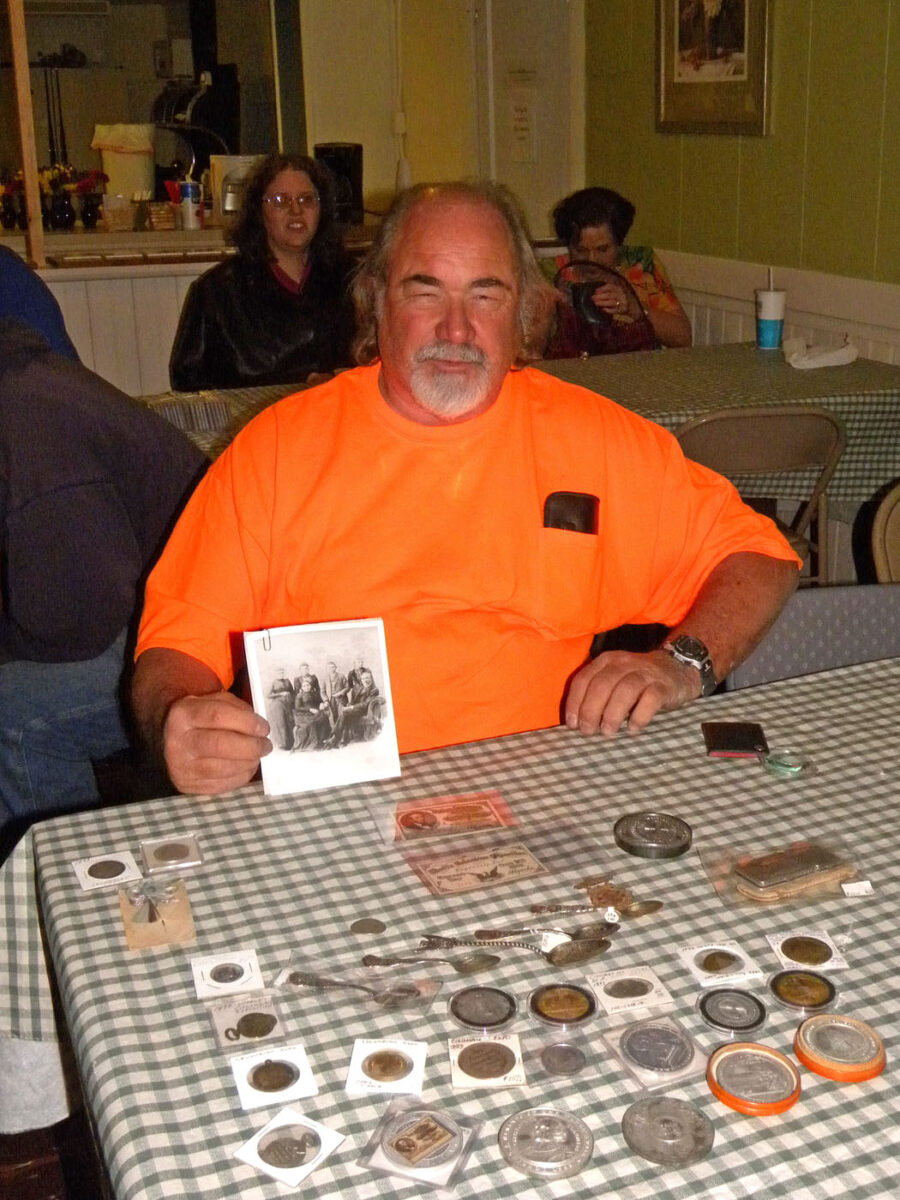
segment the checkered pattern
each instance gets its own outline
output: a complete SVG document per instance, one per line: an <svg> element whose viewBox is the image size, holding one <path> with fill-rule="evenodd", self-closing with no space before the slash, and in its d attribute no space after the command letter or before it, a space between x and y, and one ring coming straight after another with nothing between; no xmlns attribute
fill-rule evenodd
<svg viewBox="0 0 900 1200"><path fill-rule="evenodd" d="M725 345L541 362L540 370L604 395L674 432L685 421L724 407L807 403L828 409L843 420L848 442L827 490L831 500L860 503L870 499L882 485L900 476L900 368L862 358L849 365L800 371L788 365L780 352L760 351L750 344ZM794 500L806 497L806 481L801 475L754 479L752 494Z"/></svg>
<svg viewBox="0 0 900 1200"><path fill-rule="evenodd" d="M573 885L586 869L609 872L638 897L665 900L661 915L624 925L599 964L556 971L525 951L508 951L499 968L464 981L445 966L432 968L444 985L429 1013L393 1014L368 1007L351 992L279 997L288 1037L305 1045L321 1092L299 1105L305 1113L347 1135L344 1144L307 1185L320 1197L418 1196L414 1186L373 1176L355 1161L388 1100L347 1098L343 1086L354 1038L390 1036L428 1040L424 1100L477 1116L483 1123L477 1147L457 1191L462 1198L567 1196L765 1198L894 1197L900 1172L900 1102L893 1069L900 1004L896 822L900 753L896 730L900 661L863 665L711 698L659 717L643 736L602 742L555 729L404 758L401 780L270 799L254 788L209 801L179 797L48 821L34 832L37 872L50 945L88 1098L118 1200L192 1196L275 1200L281 1189L232 1157L235 1150L278 1109L242 1113L225 1051L218 1050L204 1004L195 997L189 962L192 956L255 947L267 982L298 952L333 973L357 970L362 954L410 951L423 931L464 933L479 926L529 923L530 902L576 899ZM871 1022L887 1043L888 1070L864 1085L841 1086L802 1070L803 1094L793 1110L774 1118L746 1118L718 1104L698 1078L673 1093L698 1103L716 1125L716 1145L707 1160L687 1169L659 1169L628 1151L620 1134L621 1115L639 1094L599 1041L607 1017L588 1027L600 1064L595 1075L516 1089L451 1090L445 1041L459 1031L446 1016L447 997L456 987L482 980L513 990L523 1005L530 988L557 977L579 981L591 970L652 964L677 1002L675 1014L708 1053L721 1040L696 1014L697 987L674 953L687 940L733 938L768 971L779 969L764 933L801 925L824 928L840 943L851 968L836 974L840 1011ZM398 801L495 787L510 805L528 842L539 853L548 826L554 863L570 838L570 863L558 862L555 876L444 900L427 894L394 847L380 841L370 809ZM782 915L728 908L715 897L695 851L672 861L648 861L624 855L614 844L611 828L620 814L658 807L690 822L697 850L730 846L761 851L811 834L836 836L855 856L876 892L870 900L828 899ZM80 892L70 863L75 858L127 848L138 854L141 838L197 831L206 863L188 879L198 945L138 953L126 950L114 892ZM560 1184L538 1185L507 1167L495 1142L501 1122L517 1109L551 1103L582 1117L596 1138L593 1160L580 1176ZM701 718L762 720L772 748L800 750L815 763L815 774L793 780L774 778L753 761L707 760L699 728ZM789 1053L797 1020L773 1004L759 1040ZM389 926L383 935L352 935L348 925L363 914L380 917ZM511 1029L529 1039L542 1030L523 1015Z"/></svg>
<svg viewBox="0 0 900 1200"><path fill-rule="evenodd" d="M170 392L140 398L140 403L152 408L187 435L210 458L216 457L232 439L238 430L260 411L277 400L304 389L305 385L296 383L271 385L257 387L202 391L195 393Z"/></svg>

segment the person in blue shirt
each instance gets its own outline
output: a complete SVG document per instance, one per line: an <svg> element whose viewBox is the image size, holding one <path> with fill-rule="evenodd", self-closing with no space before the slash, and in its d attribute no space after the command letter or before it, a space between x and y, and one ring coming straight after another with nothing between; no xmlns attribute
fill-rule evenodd
<svg viewBox="0 0 900 1200"><path fill-rule="evenodd" d="M9 247L0 246L0 318L9 317L28 325L41 333L55 352L77 362L79 357L66 331L59 304L43 280Z"/></svg>

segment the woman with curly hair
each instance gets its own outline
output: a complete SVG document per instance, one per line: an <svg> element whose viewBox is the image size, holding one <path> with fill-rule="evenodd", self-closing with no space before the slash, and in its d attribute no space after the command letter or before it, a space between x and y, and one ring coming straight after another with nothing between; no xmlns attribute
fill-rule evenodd
<svg viewBox="0 0 900 1200"><path fill-rule="evenodd" d="M170 379L174 390L193 390L314 381L351 362L349 350L354 326L348 286L353 263L344 250L336 221L333 177L324 165L303 155L268 155L256 168L248 182L241 211L231 237L238 252L197 279L188 290L170 358Z"/></svg>

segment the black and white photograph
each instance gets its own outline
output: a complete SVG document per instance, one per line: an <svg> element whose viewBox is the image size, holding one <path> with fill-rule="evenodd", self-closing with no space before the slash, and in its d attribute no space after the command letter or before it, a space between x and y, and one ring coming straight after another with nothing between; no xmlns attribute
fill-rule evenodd
<svg viewBox="0 0 900 1200"><path fill-rule="evenodd" d="M244 641L254 709L269 722L273 751L262 760L262 776L265 793L275 795L398 776L400 768L391 697L383 625L380 619L297 625L244 634Z"/></svg>

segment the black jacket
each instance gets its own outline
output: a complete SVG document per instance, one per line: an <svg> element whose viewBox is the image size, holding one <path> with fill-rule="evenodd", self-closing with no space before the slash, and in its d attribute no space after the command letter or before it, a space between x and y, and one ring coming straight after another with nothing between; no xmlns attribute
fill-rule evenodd
<svg viewBox="0 0 900 1200"><path fill-rule="evenodd" d="M168 367L173 389L187 391L284 383L302 383L311 372L329 372L338 367L351 365L350 348L354 325L347 285L352 263L344 256L330 269L314 258L300 294L294 294L279 284L267 264L255 264L238 255L218 265L196 280L187 292Z"/></svg>

